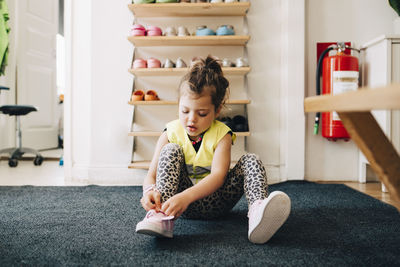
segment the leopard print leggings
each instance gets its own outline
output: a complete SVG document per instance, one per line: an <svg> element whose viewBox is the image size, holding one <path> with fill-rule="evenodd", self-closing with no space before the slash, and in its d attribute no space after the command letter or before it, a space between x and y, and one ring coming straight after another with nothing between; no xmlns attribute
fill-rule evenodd
<svg viewBox="0 0 400 267"><path fill-rule="evenodd" d="M259 199L265 199L268 195L268 187L265 169L258 157L254 154L245 154L239 160L235 166L228 173L224 183L216 192L192 203L182 215L183 217L195 219L208 218L215 218L231 210L236 204L244 193L245 193L249 206L255 201ZM176 194L194 185L188 176L186 168L183 150L177 144L169 143L162 148L159 159L156 180L156 188L161 194L161 201L164 202Z"/></svg>

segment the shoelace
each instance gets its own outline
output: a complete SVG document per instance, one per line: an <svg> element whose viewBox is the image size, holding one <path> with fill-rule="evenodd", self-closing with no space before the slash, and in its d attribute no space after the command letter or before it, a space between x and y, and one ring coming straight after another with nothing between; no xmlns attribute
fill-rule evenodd
<svg viewBox="0 0 400 267"><path fill-rule="evenodd" d="M162 211L161 210L157 212L158 211L152 210L151 210L146 214L146 218L149 218L155 216L160 213L166 217L170 217ZM172 217L173 219L173 216Z"/></svg>
<svg viewBox="0 0 400 267"><path fill-rule="evenodd" d="M146 215L147 218L149 218L154 216L158 213L162 213L165 217L166 215L164 212L160 211L158 212L154 210L150 210Z"/></svg>

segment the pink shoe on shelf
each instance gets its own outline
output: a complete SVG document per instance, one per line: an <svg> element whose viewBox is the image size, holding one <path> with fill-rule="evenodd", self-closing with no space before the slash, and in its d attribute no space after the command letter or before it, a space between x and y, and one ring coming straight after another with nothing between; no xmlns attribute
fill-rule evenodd
<svg viewBox="0 0 400 267"><path fill-rule="evenodd" d="M162 31L161 28L160 28L156 26L149 26L147 29L147 35L150 36L160 36L162 35Z"/></svg>
<svg viewBox="0 0 400 267"><path fill-rule="evenodd" d="M138 24L134 24L132 27L131 34L133 36L145 36L146 34L146 30L142 25Z"/></svg>
<svg viewBox="0 0 400 267"><path fill-rule="evenodd" d="M135 59L133 63L133 67L134 69L141 68L147 68L147 62L144 60L140 58L139 59Z"/></svg>
<svg viewBox="0 0 400 267"><path fill-rule="evenodd" d="M149 210L144 219L137 224L136 229L136 233L144 234L154 236L173 238L174 219L174 216L167 216L162 211L158 212L154 210Z"/></svg>
<svg viewBox="0 0 400 267"><path fill-rule="evenodd" d="M149 58L147 61L147 67L150 68L161 68L161 64L160 60L159 60L155 58Z"/></svg>
<svg viewBox="0 0 400 267"><path fill-rule="evenodd" d="M291 206L291 202L289 197L284 192L278 191L274 191L267 198L262 200L258 200L253 203L249 209L248 218L249 216L249 223L248 238L252 243L261 244L265 243L274 235L287 219L290 213Z"/></svg>

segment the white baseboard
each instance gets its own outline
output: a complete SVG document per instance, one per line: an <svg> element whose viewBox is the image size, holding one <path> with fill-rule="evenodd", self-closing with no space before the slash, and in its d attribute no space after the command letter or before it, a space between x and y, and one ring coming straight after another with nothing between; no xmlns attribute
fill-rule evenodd
<svg viewBox="0 0 400 267"><path fill-rule="evenodd" d="M102 185L122 185L126 186L131 185L142 185L145 176L147 172L145 170L141 170L129 169L127 165L107 166L78 166L74 165L72 169L71 177L66 177L67 182L72 183L80 183Z"/></svg>

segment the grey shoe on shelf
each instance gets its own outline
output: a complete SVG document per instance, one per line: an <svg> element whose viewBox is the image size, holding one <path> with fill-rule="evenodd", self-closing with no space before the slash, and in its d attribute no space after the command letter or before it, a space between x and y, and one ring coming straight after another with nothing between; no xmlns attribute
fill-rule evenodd
<svg viewBox="0 0 400 267"><path fill-rule="evenodd" d="M227 58L224 58L222 61L222 67L234 67L235 65L232 61Z"/></svg>
<svg viewBox="0 0 400 267"><path fill-rule="evenodd" d="M241 58L237 58L236 61L236 67L248 67L248 64L247 59L243 58L239 57Z"/></svg>
<svg viewBox="0 0 400 267"><path fill-rule="evenodd" d="M187 66L187 65L180 56L177 60L176 64L176 68L186 68Z"/></svg>
<svg viewBox="0 0 400 267"><path fill-rule="evenodd" d="M166 68L173 68L175 67L175 63L171 60L170 59L166 59L166 60L163 67Z"/></svg>

